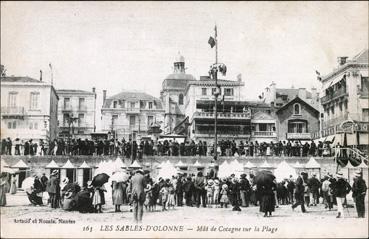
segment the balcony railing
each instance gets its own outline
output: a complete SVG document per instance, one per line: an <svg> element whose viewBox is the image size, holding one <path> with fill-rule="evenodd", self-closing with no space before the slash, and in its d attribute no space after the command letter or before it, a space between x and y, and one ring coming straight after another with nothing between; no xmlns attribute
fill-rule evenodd
<svg viewBox="0 0 369 239"><path fill-rule="evenodd" d="M322 123L323 128L330 127L330 126L334 126L343 122L344 121L348 120L348 113L344 113L343 115L336 117L335 118L324 121Z"/></svg>
<svg viewBox="0 0 369 239"><path fill-rule="evenodd" d="M341 88L341 89L334 91L333 94L327 95L321 98L321 103L324 104L329 102L335 99L349 94L347 93L346 88Z"/></svg>
<svg viewBox="0 0 369 239"><path fill-rule="evenodd" d="M251 118L251 114L249 113L240 113L234 112L232 113L228 112L226 113L220 112L217 114L218 116L218 118L227 118L244 119L249 119ZM201 118L214 118L215 116L215 114L212 112L195 112L194 115L194 117Z"/></svg>
<svg viewBox="0 0 369 239"><path fill-rule="evenodd" d="M257 137L276 137L276 132L272 131L253 131L252 134L252 136Z"/></svg>
<svg viewBox="0 0 369 239"><path fill-rule="evenodd" d="M287 139L302 139L309 140L313 137L311 137L311 133L287 133Z"/></svg>
<svg viewBox="0 0 369 239"><path fill-rule="evenodd" d="M129 114L139 114L140 112L140 108L126 108L126 113Z"/></svg>
<svg viewBox="0 0 369 239"><path fill-rule="evenodd" d="M25 113L24 107L1 107L1 115L6 116L23 116Z"/></svg>

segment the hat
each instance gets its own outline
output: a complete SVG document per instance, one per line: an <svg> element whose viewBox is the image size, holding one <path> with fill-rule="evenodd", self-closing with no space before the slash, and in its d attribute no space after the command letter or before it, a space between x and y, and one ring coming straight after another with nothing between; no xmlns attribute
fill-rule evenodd
<svg viewBox="0 0 369 239"><path fill-rule="evenodd" d="M61 181L65 184L68 184L69 182L69 178L65 178Z"/></svg>
<svg viewBox="0 0 369 239"><path fill-rule="evenodd" d="M227 184L223 184L222 187L222 189L227 189L228 187L228 185Z"/></svg>
<svg viewBox="0 0 369 239"><path fill-rule="evenodd" d="M144 171L142 169L138 169L137 168L136 173L144 174Z"/></svg>
<svg viewBox="0 0 369 239"><path fill-rule="evenodd" d="M58 174L58 170L53 170L51 174L51 175L55 175Z"/></svg>
<svg viewBox="0 0 369 239"><path fill-rule="evenodd" d="M361 177L361 172L360 171L356 171L354 174L355 177Z"/></svg>

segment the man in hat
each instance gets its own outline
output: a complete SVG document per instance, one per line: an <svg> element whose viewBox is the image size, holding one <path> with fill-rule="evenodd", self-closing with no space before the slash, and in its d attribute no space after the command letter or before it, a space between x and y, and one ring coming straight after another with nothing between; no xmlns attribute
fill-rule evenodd
<svg viewBox="0 0 369 239"><path fill-rule="evenodd" d="M311 178L307 181L309 182L307 183L310 190L311 206L316 206L319 202L319 189L321 185L319 181L316 177L316 173L313 173Z"/></svg>
<svg viewBox="0 0 369 239"><path fill-rule="evenodd" d="M50 201L51 205L51 208L57 208L58 206L58 195L60 192L60 188L58 174L58 170L53 170L53 171L50 176L50 180L48 182L47 191L49 194Z"/></svg>
<svg viewBox="0 0 369 239"><path fill-rule="evenodd" d="M301 209L304 214L306 211L304 203L304 190L305 192L304 186L304 182L302 176L306 174L305 172L301 172L301 173L296 180L295 187L295 197L296 203L292 205L292 209L296 208L297 206L301 205Z"/></svg>
<svg viewBox="0 0 369 239"><path fill-rule="evenodd" d="M351 188L351 187L347 181L344 178L342 173L338 172L336 175L337 181L334 186L334 194L336 198L338 213L339 214L335 217L337 218L341 218L340 217L344 218L343 205L343 203L347 194L350 192Z"/></svg>
<svg viewBox="0 0 369 239"><path fill-rule="evenodd" d="M144 189L146 188L146 184L143 170L140 169L139 168L131 179L130 185L130 189L132 196L133 207L134 219L136 223L140 223L142 222L143 212L143 207L145 200L145 193Z"/></svg>
<svg viewBox="0 0 369 239"><path fill-rule="evenodd" d="M352 188L352 196L355 202L358 218L364 218L365 216L365 204L364 202L366 194L367 187L365 182L362 177L361 172L355 172L355 176L354 181Z"/></svg>

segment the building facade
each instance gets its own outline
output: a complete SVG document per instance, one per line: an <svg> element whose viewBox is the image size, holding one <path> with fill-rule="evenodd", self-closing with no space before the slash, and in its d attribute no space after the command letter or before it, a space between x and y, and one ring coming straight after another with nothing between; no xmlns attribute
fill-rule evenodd
<svg viewBox="0 0 369 239"><path fill-rule="evenodd" d="M369 87L368 72L368 48L351 59L346 59L349 57L338 57L338 67L328 74L321 78L322 85L321 98L321 103L323 108L323 112L322 126L320 132L320 137L334 139L342 144L343 140L343 133L347 132L347 141L348 145L359 145L368 146L369 109L368 92Z"/></svg>
<svg viewBox="0 0 369 239"><path fill-rule="evenodd" d="M81 90L63 89L56 90L59 98L58 115L59 137L64 138L76 138L85 139L91 137L91 133L95 132L96 128L96 94L94 87L91 92Z"/></svg>
<svg viewBox="0 0 369 239"><path fill-rule="evenodd" d="M42 77L38 80L28 77L20 77L11 76L7 77L1 77L1 137L5 138L9 137L13 140L17 138L21 140L28 140L32 139L35 143L41 140L48 142L56 138L58 134L57 119L58 96L54 88L50 83L42 81Z"/></svg>
<svg viewBox="0 0 369 239"><path fill-rule="evenodd" d="M162 89L160 93L160 98L163 104L163 107L165 111L164 116L164 134L172 134L176 126L182 122L185 118L185 103L184 105L185 97L185 91L187 86L189 82L195 81L195 78L190 74L186 74L185 61L184 57L179 54L175 59L173 67L173 73L168 75L164 80L162 84Z"/></svg>
<svg viewBox="0 0 369 239"><path fill-rule="evenodd" d="M142 138L153 138L150 132L152 128L163 124L164 118L164 110L161 101L157 98L142 92L122 92L106 99L104 92L103 106L101 110L102 128L102 132L110 132L112 136L120 140L124 137L126 141L132 137L134 140Z"/></svg>

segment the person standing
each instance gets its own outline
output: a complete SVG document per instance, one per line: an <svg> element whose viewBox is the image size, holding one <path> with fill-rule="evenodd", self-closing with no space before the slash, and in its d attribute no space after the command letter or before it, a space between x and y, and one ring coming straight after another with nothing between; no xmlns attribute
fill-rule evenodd
<svg viewBox="0 0 369 239"><path fill-rule="evenodd" d="M310 190L310 205L315 206L319 203L319 190L320 186L321 186L319 181L316 177L316 175L317 174L313 173L311 178L308 181L308 186Z"/></svg>
<svg viewBox="0 0 369 239"><path fill-rule="evenodd" d="M57 208L59 203L58 202L58 195L60 191L60 188L58 174L59 174L57 170L54 170L50 176L50 180L48 182L47 191L49 194L50 201L51 205L51 208Z"/></svg>
<svg viewBox="0 0 369 239"><path fill-rule="evenodd" d="M240 177L240 188L241 206L244 207L248 207L249 205L248 195L250 190L250 186L249 182L246 178L246 174L241 174Z"/></svg>
<svg viewBox="0 0 369 239"><path fill-rule="evenodd" d="M177 206L181 207L182 205L183 207L183 193L184 189L183 180L182 176L180 176L177 181L176 188L177 202Z"/></svg>
<svg viewBox="0 0 369 239"><path fill-rule="evenodd" d="M124 202L123 198L124 195L123 182L119 182L113 181L112 184L113 193L112 196L113 205L115 205L115 212L121 212L120 207L123 203Z"/></svg>
<svg viewBox="0 0 369 239"><path fill-rule="evenodd" d="M329 208L327 209L331 210L333 207L333 203L331 199L330 190L330 186L331 182L329 181L329 177L327 176L325 176L322 185L322 189L323 197L325 205L325 209Z"/></svg>
<svg viewBox="0 0 369 239"><path fill-rule="evenodd" d="M343 205L343 203L347 194L350 192L351 188L351 187L347 181L343 178L343 174L339 172L336 175L337 181L334 186L334 194L336 198L338 213L336 217L336 218L340 218L340 217L344 218Z"/></svg>
<svg viewBox="0 0 369 239"><path fill-rule="evenodd" d="M195 192L196 206L199 207L202 200L202 205L205 209L206 205L206 196L205 183L205 179L203 176L202 172L198 172L198 173L195 179L194 184L195 188Z"/></svg>
<svg viewBox="0 0 369 239"><path fill-rule="evenodd" d="M10 193L12 194L16 194L17 190L17 179L15 174L13 174L11 178L11 182Z"/></svg>
<svg viewBox="0 0 369 239"><path fill-rule="evenodd" d="M192 202L191 197L192 199L192 194L194 186L193 181L192 183L192 179L189 175L187 178L187 180L184 184L185 200L186 206L191 206L192 208Z"/></svg>
<svg viewBox="0 0 369 239"><path fill-rule="evenodd" d="M1 173L0 178L0 206L6 206L6 189L7 177L6 173Z"/></svg>
<svg viewBox="0 0 369 239"><path fill-rule="evenodd" d="M365 204L364 202L366 194L367 187L365 181L364 181L360 172L356 172L355 175L354 182L352 188L352 196L355 202L358 218L364 218L365 216Z"/></svg>
<svg viewBox="0 0 369 239"><path fill-rule="evenodd" d="M306 174L305 172L301 172L301 175L296 179L295 188L295 197L296 203L292 205L292 209L296 208L297 206L301 205L301 209L304 214L306 211L304 203L304 193L305 189L304 184L302 177L305 173Z"/></svg>
<svg viewBox="0 0 369 239"><path fill-rule="evenodd" d="M276 185L273 181L273 183L261 185L257 185L257 189L259 194L261 195L260 206L260 212L264 212L264 217L272 216L272 212L274 211L276 203L274 191L275 187L276 189Z"/></svg>
<svg viewBox="0 0 369 239"><path fill-rule="evenodd" d="M143 212L143 205L145 201L145 194L144 190L146 186L144 175L144 173L140 168L131 179L130 186L130 190L132 195L133 207L134 219L136 223L140 223L142 222Z"/></svg>

